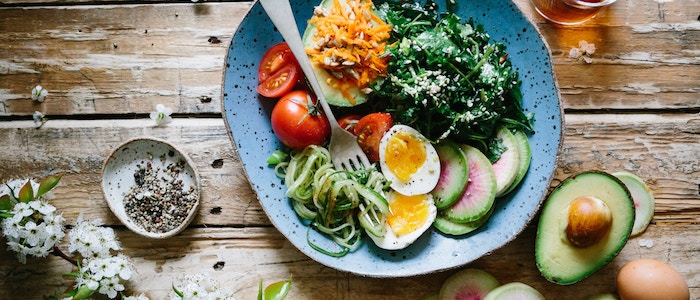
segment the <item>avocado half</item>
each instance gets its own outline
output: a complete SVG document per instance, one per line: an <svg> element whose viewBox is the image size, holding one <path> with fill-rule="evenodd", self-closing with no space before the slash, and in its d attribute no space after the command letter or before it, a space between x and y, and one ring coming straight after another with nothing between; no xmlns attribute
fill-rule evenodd
<svg viewBox="0 0 700 300"><path fill-rule="evenodd" d="M368 98L367 94L362 92L359 87L352 87L347 91L354 99L354 104L337 89L331 86L327 83L329 78L332 76L327 70L320 66L312 63L312 69L318 80L319 84L327 102L331 105L342 107L349 107L358 105L366 102ZM316 25L310 22L302 35L302 42L305 47L313 47L316 39L317 33ZM334 4L334 0L322 0L319 6L323 8L330 9ZM341 1L341 3L345 3L345 1Z"/></svg>
<svg viewBox="0 0 700 300"><path fill-rule="evenodd" d="M631 235L635 217L634 203L629 191L623 183L613 175L599 171L586 171L570 177L565 180L552 191L544 204L538 224L535 249L536 263L542 275L551 282L563 285L571 284L584 279L594 273L612 260L622 249ZM609 209L612 215L612 221L608 230L597 242L587 246L576 246L571 243L566 233L569 207L574 201L583 197L592 197L602 200Z"/></svg>

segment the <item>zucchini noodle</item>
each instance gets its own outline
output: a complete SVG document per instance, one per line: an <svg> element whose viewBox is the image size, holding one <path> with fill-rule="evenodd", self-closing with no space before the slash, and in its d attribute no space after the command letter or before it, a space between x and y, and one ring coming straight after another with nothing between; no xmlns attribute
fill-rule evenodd
<svg viewBox="0 0 700 300"><path fill-rule="evenodd" d="M364 228L369 234L381 236L385 233L385 223L386 217L389 212L388 204L382 193L388 188L388 183L385 177L374 167L364 170L354 171L336 170L331 162L329 150L319 146L309 146L300 152L292 151L289 162L278 163L274 170L278 177L283 178L287 187L286 195L292 199L292 206L297 215L303 219L311 221L311 226L321 232L331 237L335 243L349 251L353 250L359 246ZM333 253L322 251L328 254Z"/></svg>

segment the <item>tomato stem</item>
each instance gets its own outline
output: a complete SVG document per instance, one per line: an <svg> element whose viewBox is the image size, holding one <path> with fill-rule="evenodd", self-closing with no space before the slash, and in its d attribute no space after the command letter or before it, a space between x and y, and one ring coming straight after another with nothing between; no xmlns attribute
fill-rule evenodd
<svg viewBox="0 0 700 300"><path fill-rule="evenodd" d="M305 106L307 110L307 113L301 118L297 124L301 124L306 118L307 116L311 115L316 116L320 116L322 115L322 111L320 110L318 106L318 102L314 103L310 95L308 93L306 97L307 97L306 104L296 99L292 99L291 101L299 105Z"/></svg>

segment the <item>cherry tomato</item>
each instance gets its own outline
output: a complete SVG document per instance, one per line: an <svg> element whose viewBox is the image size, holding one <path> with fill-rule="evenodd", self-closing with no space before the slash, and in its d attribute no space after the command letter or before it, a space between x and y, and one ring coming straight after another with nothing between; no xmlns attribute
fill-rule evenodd
<svg viewBox="0 0 700 300"><path fill-rule="evenodd" d="M353 115L346 115L338 119L338 123L341 127L342 128L350 132L351 133L355 134L354 129L356 125L361 118L361 116L352 114Z"/></svg>
<svg viewBox="0 0 700 300"><path fill-rule="evenodd" d="M263 55L258 68L258 78L260 82L264 82L271 76L278 71L284 66L290 64L294 64L298 65L297 61L286 43L282 42L273 46Z"/></svg>
<svg viewBox="0 0 700 300"><path fill-rule="evenodd" d="M357 137L357 141L360 146L367 155L370 161L375 162L379 160L379 145L383 136L393 125L393 120L390 114L386 113L376 112L375 113L371 113L361 118L356 125L354 129L354 132Z"/></svg>
<svg viewBox="0 0 700 300"><path fill-rule="evenodd" d="M288 64L284 66L261 83L257 88L258 93L266 97L273 98L278 98L290 92L296 85L299 79L300 74L299 70L296 66Z"/></svg>
<svg viewBox="0 0 700 300"><path fill-rule="evenodd" d="M271 122L272 128L275 134L281 142L290 148L300 150L309 145L323 145L330 135L330 124L326 116L321 113L321 108L316 106L316 99L312 97L309 93L303 90L297 90L284 95L276 104L273 109L271 116Z"/></svg>

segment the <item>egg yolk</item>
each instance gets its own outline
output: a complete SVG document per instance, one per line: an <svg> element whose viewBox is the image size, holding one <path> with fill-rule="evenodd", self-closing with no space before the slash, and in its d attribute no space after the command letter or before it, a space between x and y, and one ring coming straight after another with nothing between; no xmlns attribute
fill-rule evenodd
<svg viewBox="0 0 700 300"><path fill-rule="evenodd" d="M389 170L401 180L405 181L409 180L411 175L417 172L421 166L426 162L426 151L424 142L418 139L412 134L405 132L399 132L391 137L387 142L385 157L385 163Z"/></svg>
<svg viewBox="0 0 700 300"><path fill-rule="evenodd" d="M397 235L407 234L415 231L428 220L429 212L429 204L425 201L426 197L425 195L406 196L396 193L393 201L389 205L390 212L387 217L387 221L392 230Z"/></svg>

